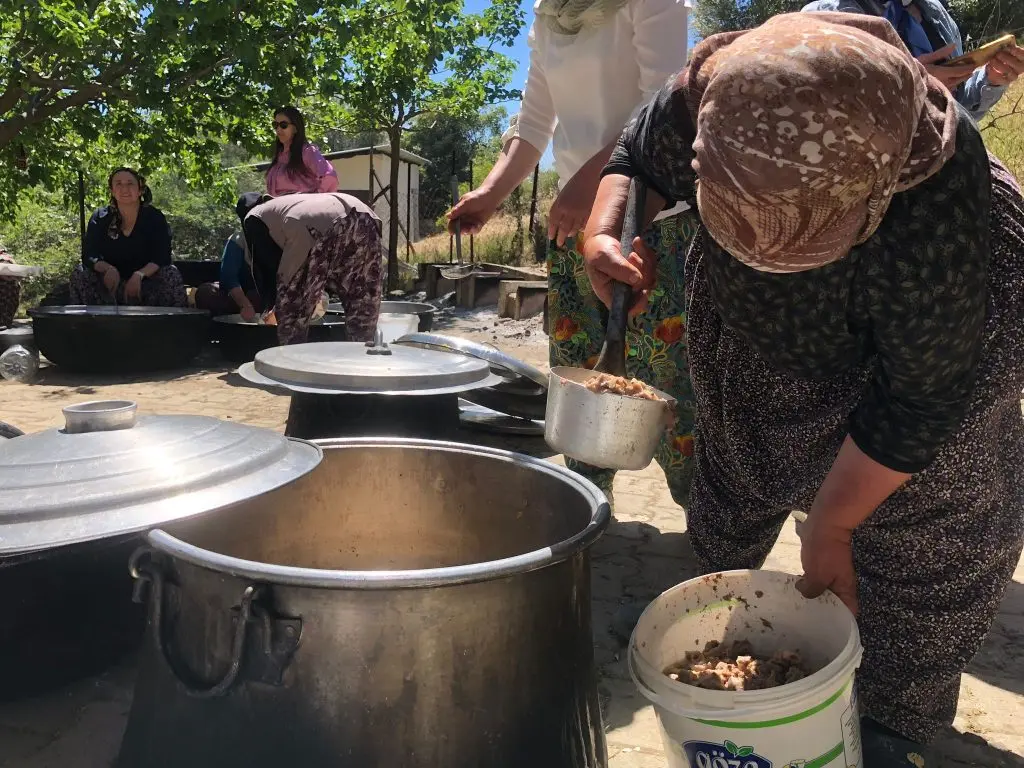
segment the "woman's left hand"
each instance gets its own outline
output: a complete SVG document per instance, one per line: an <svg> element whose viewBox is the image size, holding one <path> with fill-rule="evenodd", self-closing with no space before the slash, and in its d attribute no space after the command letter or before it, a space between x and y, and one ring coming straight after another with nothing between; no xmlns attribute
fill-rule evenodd
<svg viewBox="0 0 1024 768"><path fill-rule="evenodd" d="M799 528L801 543L801 560L804 574L796 586L806 598L815 598L830 589L856 616L858 610L857 581L853 562L852 541L853 532L831 522L820 510L810 512L807 519Z"/></svg>
<svg viewBox="0 0 1024 768"><path fill-rule="evenodd" d="M142 284L142 275L138 272L134 272L125 285L125 296L127 300L141 300Z"/></svg>
<svg viewBox="0 0 1024 768"><path fill-rule="evenodd" d="M1024 72L1024 48L1014 45L1000 52L986 65L986 76L990 84L996 86L1008 86L1014 83Z"/></svg>

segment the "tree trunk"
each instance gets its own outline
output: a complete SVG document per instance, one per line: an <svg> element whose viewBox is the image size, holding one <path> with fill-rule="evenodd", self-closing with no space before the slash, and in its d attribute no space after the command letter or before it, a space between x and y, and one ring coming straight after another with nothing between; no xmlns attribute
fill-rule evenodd
<svg viewBox="0 0 1024 768"><path fill-rule="evenodd" d="M388 271L388 291L395 290L398 285L398 245L400 228L399 185L401 161L400 157L402 129L399 124L389 129L391 164L390 162L389 203Z"/></svg>

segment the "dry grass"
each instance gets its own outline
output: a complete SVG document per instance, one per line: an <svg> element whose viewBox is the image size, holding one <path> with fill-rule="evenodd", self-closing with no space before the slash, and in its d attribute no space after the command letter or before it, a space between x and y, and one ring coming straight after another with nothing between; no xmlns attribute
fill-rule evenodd
<svg viewBox="0 0 1024 768"><path fill-rule="evenodd" d="M517 227L515 216L504 214L498 214L489 222L481 233L473 238L473 251L475 261L511 265L533 264L533 247L528 233L529 217L524 215L521 220L521 229ZM442 233L422 239L414 244L413 262L447 262L450 256L456 260L451 239L447 233ZM462 242L463 260L468 262L470 258L470 237L463 237ZM540 209L545 210L548 204Z"/></svg>
<svg viewBox="0 0 1024 768"><path fill-rule="evenodd" d="M982 131L987 147L1005 163L1018 179L1024 181L1024 80L1020 80L1010 89L982 122Z"/></svg>

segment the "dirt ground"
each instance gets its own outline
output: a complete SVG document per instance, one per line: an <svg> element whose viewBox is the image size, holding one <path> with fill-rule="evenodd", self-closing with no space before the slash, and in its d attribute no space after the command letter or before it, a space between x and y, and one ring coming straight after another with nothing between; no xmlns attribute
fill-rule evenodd
<svg viewBox="0 0 1024 768"><path fill-rule="evenodd" d="M625 666L621 640L612 632L612 617L622 603L651 599L665 589L694 575L682 511L672 502L659 469L654 465L640 472L620 473L615 483L616 517L606 535L595 545L593 563L595 636L612 768L654 768L666 765L654 711L636 691ZM29 432L62 425L61 406L90 399L125 398L137 401L141 412L203 414L283 430L287 412L287 398L249 387L211 353L190 370L141 379L83 379L45 368L35 384L0 383L0 419ZM0 705L0 768L105 768L113 763L130 703L135 660L131 659L104 675L33 700ZM943 766L1024 766L1024 564L1022 560L987 641L963 678L956 727L943 735L938 746ZM492 344L509 353L543 368L546 362L546 342L539 319L523 321L500 320L490 311L450 314L440 322L437 330ZM766 567L799 573L799 544L791 523L773 551Z"/></svg>

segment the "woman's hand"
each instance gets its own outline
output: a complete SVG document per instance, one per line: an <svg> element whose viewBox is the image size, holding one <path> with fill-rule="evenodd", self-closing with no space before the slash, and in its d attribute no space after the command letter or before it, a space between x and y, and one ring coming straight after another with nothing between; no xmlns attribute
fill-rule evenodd
<svg viewBox="0 0 1024 768"><path fill-rule="evenodd" d="M932 53L918 57L918 61L924 65L929 74L939 80L948 90L953 91L971 77L975 69L973 65L946 66L939 63L955 55L957 50L955 44L950 44Z"/></svg>
<svg viewBox="0 0 1024 768"><path fill-rule="evenodd" d="M858 608L856 578L853 565L852 540L854 530L868 519L881 504L912 476L886 467L862 452L851 437L847 435L830 470L818 491L806 521L800 528L801 554L804 575L798 584L800 591L809 598L816 597L827 589L833 591L855 614Z"/></svg>
<svg viewBox="0 0 1024 768"><path fill-rule="evenodd" d="M502 200L490 190L481 187L466 194L456 204L447 215L449 233L455 234L456 223L460 224L462 234L471 235L478 234L486 223L492 218Z"/></svg>
<svg viewBox="0 0 1024 768"><path fill-rule="evenodd" d="M245 301L240 307L240 315L243 321L253 323L256 320L257 314L254 307L249 301Z"/></svg>
<svg viewBox="0 0 1024 768"><path fill-rule="evenodd" d="M125 295L126 301L141 300L142 290L142 281L143 277L141 273L137 271L129 278L125 285Z"/></svg>
<svg viewBox="0 0 1024 768"><path fill-rule="evenodd" d="M116 296L116 292L121 282L118 270L114 266L107 264L102 276L103 285L112 296Z"/></svg>
<svg viewBox="0 0 1024 768"><path fill-rule="evenodd" d="M633 240L633 250L628 258L623 257L619 240L607 234L599 234L587 239L583 245L583 254L586 271L596 294L607 307L611 305L612 285L614 281L626 283L632 287L634 303L630 310L630 315L639 313L647 307L649 290L654 284L656 276L657 256L639 237Z"/></svg>
<svg viewBox="0 0 1024 768"><path fill-rule="evenodd" d="M986 66L986 76L989 83L995 86L1008 86L1014 83L1024 72L1024 48L1015 45L1005 49L995 56Z"/></svg>
<svg viewBox="0 0 1024 768"><path fill-rule="evenodd" d="M796 586L806 598L816 598L829 589L856 615L858 611L857 582L853 563L852 542L852 531L831 523L826 515L812 513L799 528L801 543L801 560L804 574Z"/></svg>
<svg viewBox="0 0 1024 768"><path fill-rule="evenodd" d="M584 168L572 178L558 194L549 212L548 240L555 240L559 247L563 246L567 239L576 235L585 227L595 200L600 179L600 175Z"/></svg>

